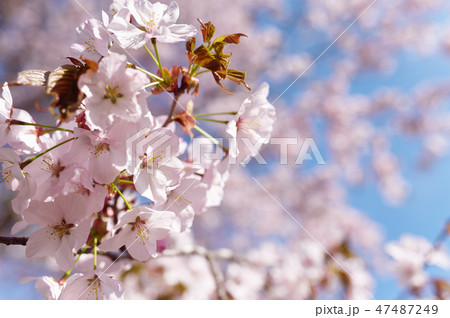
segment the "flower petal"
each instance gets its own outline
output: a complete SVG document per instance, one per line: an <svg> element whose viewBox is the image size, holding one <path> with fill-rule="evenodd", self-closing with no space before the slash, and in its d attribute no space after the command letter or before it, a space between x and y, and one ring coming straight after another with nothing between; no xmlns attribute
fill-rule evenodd
<svg viewBox="0 0 450 318"><path fill-rule="evenodd" d="M28 240L26 248L26 256L31 259L31 258L51 255L60 248L61 244L61 240L56 236L51 234L54 229L46 227L38 230L31 235Z"/></svg>

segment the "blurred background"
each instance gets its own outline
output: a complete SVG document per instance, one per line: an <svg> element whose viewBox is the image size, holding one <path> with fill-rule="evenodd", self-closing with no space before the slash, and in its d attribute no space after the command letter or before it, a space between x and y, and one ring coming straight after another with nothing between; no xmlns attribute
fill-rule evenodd
<svg viewBox="0 0 450 318"><path fill-rule="evenodd" d="M249 86L254 90L265 81L271 86L269 98L277 110L277 119L272 136L297 138L299 143L288 148L288 164L279 164L280 148L276 145L265 145L262 155L270 164L260 165L253 161L246 167L234 172L227 185L223 205L197 217L189 237L172 238L175 245L185 240L213 249L228 248L253 260L250 265L222 263L227 290L233 298L303 299L358 298L392 299L401 298L447 298L449 294L446 245L446 227L450 209L450 161L448 155L450 127L450 6L445 0L276 0L228 1L180 0L180 22L198 26L197 18L215 23L218 35L240 32L249 35L239 45L226 47L233 53L230 67L247 72ZM101 19L101 10L109 11L110 0L2 0L0 5L0 77L2 82L15 80L18 72L27 69L51 70L68 61L63 58L70 55L70 45L76 41L76 28L87 18ZM124 283L134 290L125 295L129 298L211 298L211 287L200 260L192 259L186 264L181 258L136 267ZM31 283L19 284L18 279L25 276L61 275L54 265L44 260L26 261L23 246L0 246L0 299L43 299ZM181 103L193 100L196 112L235 111L249 94L246 89L233 83L223 84L235 95L228 95L215 84L210 74L200 75L200 93L198 97L185 96ZM41 88L13 88L14 107L28 109L38 123L54 123L52 115L34 109L35 101L44 107L50 101ZM11 210L9 203L14 194L1 185L0 235L9 237L11 226L19 219ZM324 166L312 160L294 164L304 138L313 138L325 160ZM163 66L188 65L182 44L160 46ZM171 98L162 94L148 100L153 114L167 114ZM157 72L144 50L129 52L129 59ZM433 263L424 254L439 250L442 261ZM205 125L204 129L224 137L223 127ZM421 282L408 282L408 276L423 275ZM425 259L415 265L407 262L421 257Z"/></svg>

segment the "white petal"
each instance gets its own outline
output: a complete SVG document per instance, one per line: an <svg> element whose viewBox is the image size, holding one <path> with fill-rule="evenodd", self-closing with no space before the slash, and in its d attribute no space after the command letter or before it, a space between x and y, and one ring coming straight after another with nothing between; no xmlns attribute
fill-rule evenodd
<svg viewBox="0 0 450 318"><path fill-rule="evenodd" d="M30 224L35 224L43 226L49 226L55 224L59 224L63 217L63 214L59 206L58 206L53 202L47 202L31 201L28 208L23 213L25 220Z"/></svg>
<svg viewBox="0 0 450 318"><path fill-rule="evenodd" d="M100 276L102 290L104 295L105 299L112 300L116 300L123 299L124 289L123 283L121 281L115 280L111 278L105 274L103 274Z"/></svg>
<svg viewBox="0 0 450 318"><path fill-rule="evenodd" d="M165 13L161 21L161 24L165 24L167 25L174 24L177 20L179 16L179 8L177 3L173 1L172 1L169 6L169 7Z"/></svg>
<svg viewBox="0 0 450 318"><path fill-rule="evenodd" d="M57 263L63 271L66 271L72 269L74 265L74 261L72 249L73 249L73 245L71 245L68 237L64 236L61 240L61 245L59 249L55 252L54 251L54 256Z"/></svg>
<svg viewBox="0 0 450 318"><path fill-rule="evenodd" d="M61 240L55 235L51 235L53 228L44 228L38 230L31 235L28 240L26 248L26 256L29 258L39 257L44 256L51 255L60 248L61 244Z"/></svg>
<svg viewBox="0 0 450 318"><path fill-rule="evenodd" d="M64 196L58 196L55 200L55 204L57 204L64 213L64 218L67 224L78 224L80 220L84 219L86 217L87 213L86 207L86 203L84 199L81 195L77 194L71 194Z"/></svg>
<svg viewBox="0 0 450 318"><path fill-rule="evenodd" d="M128 226L126 227L125 227L117 234L108 239L104 242L99 245L98 248L102 250L109 251L114 251L118 250L121 246L125 245L128 237L133 235L130 230Z"/></svg>
<svg viewBox="0 0 450 318"><path fill-rule="evenodd" d="M156 253L156 240L150 237L148 238L145 236L137 236L137 235L131 238L130 238L126 245L127 250L132 257L137 260L142 261L149 261L151 254Z"/></svg>

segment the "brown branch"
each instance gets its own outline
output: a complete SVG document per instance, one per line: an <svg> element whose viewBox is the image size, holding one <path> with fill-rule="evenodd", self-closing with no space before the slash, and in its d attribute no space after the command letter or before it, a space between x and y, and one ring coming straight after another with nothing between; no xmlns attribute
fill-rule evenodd
<svg viewBox="0 0 450 318"><path fill-rule="evenodd" d="M226 291L225 285L225 281L221 270L220 267L215 260L214 256L206 251L205 255L204 256L208 263L210 268L211 273L215 282L217 295L219 300L228 300L228 297Z"/></svg>
<svg viewBox="0 0 450 318"><path fill-rule="evenodd" d="M177 93L174 97L170 112L166 120L162 126L162 127L166 127L167 125L173 121L173 117L176 107L178 103L178 100L180 95L178 94Z"/></svg>
<svg viewBox="0 0 450 318"><path fill-rule="evenodd" d="M174 249L166 250L161 253L159 253L157 257L167 256L168 257L198 255L204 257L208 263L212 275L215 282L217 295L220 300L224 300L228 299L225 287L224 277L216 261L216 259L238 262L244 262L243 258L236 255L231 251L227 249L221 249L214 251L208 251L206 248L198 246L199 247L193 247L189 249L179 250ZM0 236L0 243L7 245L21 245L25 246L28 240L28 237L4 237ZM121 258L130 258L129 254L127 253L118 254L110 252L100 252L101 255L104 255L115 261ZM86 254L92 252L92 248L88 248L85 252ZM81 251L77 252L81 254Z"/></svg>
<svg viewBox="0 0 450 318"><path fill-rule="evenodd" d="M199 246L195 247L191 247L186 249L179 249L181 250L173 249L165 250L156 257L166 256L170 257L183 256L197 255L202 256L206 259L210 268L211 273L215 282L217 295L220 300L225 300L229 299L226 292L224 278L219 266L216 261L218 259L229 261L238 262L244 262L245 260L228 249L219 249L214 251L210 251L203 247Z"/></svg>
<svg viewBox="0 0 450 318"><path fill-rule="evenodd" d="M27 244L28 238L29 237L6 237L0 236L0 242L1 244L10 245L20 245L24 246Z"/></svg>

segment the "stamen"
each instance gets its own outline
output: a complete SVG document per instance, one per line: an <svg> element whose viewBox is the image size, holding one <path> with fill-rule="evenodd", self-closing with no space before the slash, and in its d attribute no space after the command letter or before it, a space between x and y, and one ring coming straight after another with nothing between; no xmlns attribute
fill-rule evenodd
<svg viewBox="0 0 450 318"><path fill-rule="evenodd" d="M94 43L95 39L96 38L92 37L90 38L86 41L84 42L87 46L86 50L91 53L95 53L99 54L95 47L92 43L93 41Z"/></svg>
<svg viewBox="0 0 450 318"><path fill-rule="evenodd" d="M104 99L111 99L111 103L114 104L118 103L117 102L117 98L121 98L125 96L119 92L118 93L119 85L117 85L111 88L109 85L106 85L105 87L106 91L104 95Z"/></svg>
<svg viewBox="0 0 450 318"><path fill-rule="evenodd" d="M95 296L95 299L98 300L106 298L103 296L105 296L102 289L100 280L97 275L94 275L94 277L95 278L87 280L89 281L89 286L88 284L89 289L86 299L89 299L90 296Z"/></svg>

